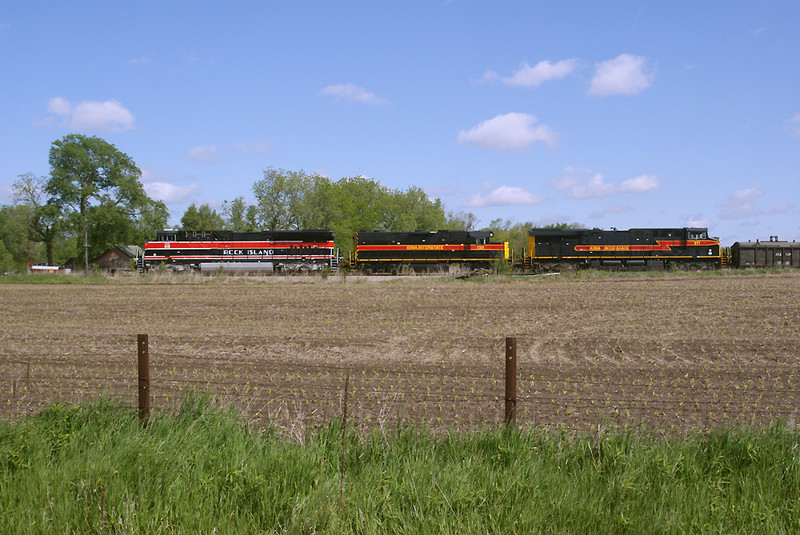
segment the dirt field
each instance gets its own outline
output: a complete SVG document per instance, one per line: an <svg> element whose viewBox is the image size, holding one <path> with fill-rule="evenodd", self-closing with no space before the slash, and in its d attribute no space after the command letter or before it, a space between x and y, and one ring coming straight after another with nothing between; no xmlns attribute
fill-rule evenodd
<svg viewBox="0 0 800 535"><path fill-rule="evenodd" d="M504 337L517 337L519 399L516 413L520 426L555 425L578 430L629 425L680 431L732 425L797 420L800 409L800 272L766 275L478 279L456 280L425 277L367 280L353 278L179 279L161 281L117 280L107 284L0 284L0 415L16 417L57 401L82 401L110 393L127 406L136 407L137 333L149 334L153 403L156 408L174 407L185 391L200 390L242 407L255 424L269 421L298 436L309 426L323 423L341 413L341 399L347 377L349 417L364 427L396 426L398 422L423 423L438 429L470 429L502 422L504 387Z"/></svg>

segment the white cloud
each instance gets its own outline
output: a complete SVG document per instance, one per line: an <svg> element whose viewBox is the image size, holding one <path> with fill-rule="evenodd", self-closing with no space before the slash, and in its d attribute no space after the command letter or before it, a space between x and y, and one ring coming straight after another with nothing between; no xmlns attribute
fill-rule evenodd
<svg viewBox="0 0 800 535"><path fill-rule="evenodd" d="M572 198L578 199L599 198L607 196L614 192L614 185L604 182L604 177L601 173L597 173L584 185L580 184L572 186L569 191L568 196Z"/></svg>
<svg viewBox="0 0 800 535"><path fill-rule="evenodd" d="M199 192L200 188L194 184L183 186L176 186L168 182L157 181L144 184L143 186L147 194L153 199L162 201L166 203L178 203L186 201L193 195Z"/></svg>
<svg viewBox="0 0 800 535"><path fill-rule="evenodd" d="M553 181L553 185L556 189L561 190L569 189L580 184L582 177L589 176L591 173L591 169L568 166L570 167L565 168L563 174L557 177Z"/></svg>
<svg viewBox="0 0 800 535"><path fill-rule="evenodd" d="M499 80L508 85L520 87L537 87L548 80L560 79L564 77L574 70L577 64L577 60L572 59L552 63L548 61L541 61L532 67L527 62L523 62L520 68L509 77L501 77L496 73L492 71L487 71L484 75L482 81L492 81Z"/></svg>
<svg viewBox="0 0 800 535"><path fill-rule="evenodd" d="M759 187L753 187L736 191L729 196L722 204L719 216L724 219L741 219L754 217L762 214L763 211L751 202L765 194Z"/></svg>
<svg viewBox="0 0 800 535"><path fill-rule="evenodd" d="M188 152L190 157L200 163L209 164L217 163L218 159L216 146L198 146L190 148Z"/></svg>
<svg viewBox="0 0 800 535"><path fill-rule="evenodd" d="M685 223L685 227L708 228L713 226L712 222L708 219L701 216L695 216L687 219Z"/></svg>
<svg viewBox="0 0 800 535"><path fill-rule="evenodd" d="M661 184L658 176L652 175L641 175L637 177L623 181L618 188L619 191L630 193L644 193L659 188Z"/></svg>
<svg viewBox="0 0 800 535"><path fill-rule="evenodd" d="M562 174L553 180L553 187L566 193L568 197L578 199L601 198L616 193L623 193L640 194L648 192L661 186L659 177L655 175L642 175L624 181L617 186L611 183L607 183L602 173L593 173L589 168L567 167Z"/></svg>
<svg viewBox="0 0 800 535"><path fill-rule="evenodd" d="M511 186L503 185L491 190L490 184L481 191L474 194L464 201L463 206L468 207L489 207L519 205L531 205L539 203L546 199L545 197L536 195L522 188Z"/></svg>
<svg viewBox="0 0 800 535"><path fill-rule="evenodd" d="M800 112L788 120L786 124L791 136L793 137L800 138Z"/></svg>
<svg viewBox="0 0 800 535"><path fill-rule="evenodd" d="M271 143L266 140L262 140L264 141L248 142L239 143L235 145L236 150L246 154L271 154Z"/></svg>
<svg viewBox="0 0 800 535"><path fill-rule="evenodd" d="M652 85L654 74L645 71L648 58L627 54L622 54L616 58L596 64L596 70L587 94L597 96L604 96L622 94L630 95L639 93Z"/></svg>
<svg viewBox="0 0 800 535"><path fill-rule="evenodd" d="M734 192L730 197L730 200L737 202L742 202L751 200L760 197L764 194L763 190L757 187L752 187Z"/></svg>
<svg viewBox="0 0 800 535"><path fill-rule="evenodd" d="M460 131L457 138L457 143L464 143L483 148L513 152L526 148L535 143L541 142L549 148L554 148L558 142L558 134L546 125L533 126L538 121L535 116L524 113L513 112L500 115L480 123L468 131Z"/></svg>
<svg viewBox="0 0 800 535"><path fill-rule="evenodd" d="M381 98L361 87L350 83L346 84L331 85L324 88L320 91L320 95L339 97L344 99L367 104L376 105L384 105L389 103L388 100Z"/></svg>
<svg viewBox="0 0 800 535"><path fill-rule="evenodd" d="M61 118L61 126L80 132L117 132L131 130L135 127L135 120L132 113L116 100L102 101L84 101L74 104L61 97L50 98L47 111Z"/></svg>
<svg viewBox="0 0 800 535"><path fill-rule="evenodd" d="M790 212L794 209L794 205L790 203L785 202L777 205L770 210L770 213L775 214Z"/></svg>

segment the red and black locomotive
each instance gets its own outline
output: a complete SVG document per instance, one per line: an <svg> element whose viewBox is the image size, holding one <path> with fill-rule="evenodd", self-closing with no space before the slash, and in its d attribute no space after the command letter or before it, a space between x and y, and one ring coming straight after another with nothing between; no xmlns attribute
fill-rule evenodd
<svg viewBox="0 0 800 535"><path fill-rule="evenodd" d="M333 230L270 231L253 232L164 230L158 232L156 240L145 243L141 267L147 270L162 266L174 270L224 271L229 272L285 272L335 270L338 266L338 254L335 250Z"/></svg>

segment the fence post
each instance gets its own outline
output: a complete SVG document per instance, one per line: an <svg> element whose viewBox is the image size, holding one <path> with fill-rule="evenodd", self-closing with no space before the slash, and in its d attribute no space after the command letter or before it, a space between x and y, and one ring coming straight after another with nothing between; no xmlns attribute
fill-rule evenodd
<svg viewBox="0 0 800 535"><path fill-rule="evenodd" d="M139 416L146 427L149 417L150 411L150 392L149 369L149 343L147 334L138 334L138 406Z"/></svg>
<svg viewBox="0 0 800 535"><path fill-rule="evenodd" d="M516 423L517 384L516 361L516 337L506 337L505 342L505 405L504 422L506 426Z"/></svg>

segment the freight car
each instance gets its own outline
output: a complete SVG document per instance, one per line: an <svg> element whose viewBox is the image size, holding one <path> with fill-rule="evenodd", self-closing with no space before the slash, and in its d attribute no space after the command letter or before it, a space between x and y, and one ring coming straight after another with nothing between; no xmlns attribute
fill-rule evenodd
<svg viewBox="0 0 800 535"><path fill-rule="evenodd" d="M349 262L352 269L360 269L366 273L396 273L410 270L419 271L446 271L452 266L465 267L469 269L492 268L497 261L509 263L510 255L508 242L490 242L493 232L483 231L440 230L433 231L395 232L361 231L354 234L353 252Z"/></svg>
<svg viewBox="0 0 800 535"><path fill-rule="evenodd" d="M800 267L800 242L779 241L777 236L771 236L768 242L757 241L753 242L736 242L730 247L731 265L741 268L758 268L767 267L796 268Z"/></svg>
<svg viewBox="0 0 800 535"><path fill-rule="evenodd" d="M338 267L338 254L335 250L333 231L328 230L272 231L248 232L220 231L192 231L164 230L158 232L156 240L145 243L143 256L139 266L146 271L161 266L180 271L185 270L238 272L286 272L331 270L336 271Z"/></svg>
<svg viewBox="0 0 800 535"><path fill-rule="evenodd" d="M528 248L523 260L523 266L526 271L557 271L584 268L629 269L662 269L675 266L690 269L706 269L722 267L723 262L719 239L709 237L707 228L647 228L623 230L579 229L564 230L533 228L528 233Z"/></svg>

